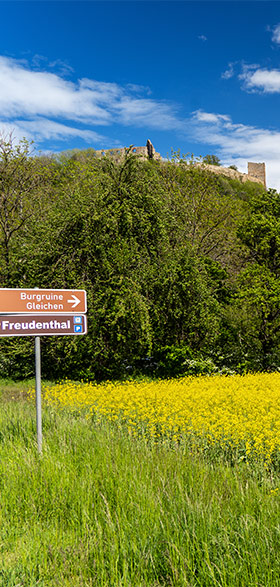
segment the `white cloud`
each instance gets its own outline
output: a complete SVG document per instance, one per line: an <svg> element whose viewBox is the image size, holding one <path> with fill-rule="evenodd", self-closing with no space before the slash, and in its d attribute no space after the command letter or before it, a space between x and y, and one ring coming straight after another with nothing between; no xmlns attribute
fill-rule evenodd
<svg viewBox="0 0 280 587"><path fill-rule="evenodd" d="M88 87L87 80L80 80L76 85L55 74L47 72L33 71L24 67L19 62L0 56L0 110L2 117L27 116L42 115L68 118L74 120L90 120L97 124L107 124L109 116L108 112L100 106L104 92L98 88L92 89Z"/></svg>
<svg viewBox="0 0 280 587"><path fill-rule="evenodd" d="M276 44L280 44L280 24L275 25L272 30L273 32L272 37L272 41L276 43Z"/></svg>
<svg viewBox="0 0 280 587"><path fill-rule="evenodd" d="M230 62L228 65L228 67L221 75L222 78L225 79L229 79L233 77L234 77L235 73L235 69L234 69L237 62Z"/></svg>
<svg viewBox="0 0 280 587"><path fill-rule="evenodd" d="M152 93L152 92L149 86L147 86L136 84L130 83L126 86L128 90L140 94L146 93L144 94L151 95Z"/></svg>
<svg viewBox="0 0 280 587"><path fill-rule="evenodd" d="M267 93L280 93L280 70L276 69L270 69L272 70L257 68L259 69L253 70L251 68L245 67L241 75L238 77L244 81L244 87L246 90L261 91Z"/></svg>
<svg viewBox="0 0 280 587"><path fill-rule="evenodd" d="M207 37L206 36L202 34L203 35L199 35L198 38L198 39L203 41L203 42L207 41Z"/></svg>
<svg viewBox="0 0 280 587"><path fill-rule="evenodd" d="M228 64L228 68L221 74L222 79L230 79L236 75L242 82L242 86L244 90L249 92L272 93L280 93L280 69L274 68L273 69L263 68L258 64L247 64L243 62L234 62ZM279 44L280 42L280 24L279 26ZM242 71L237 75L237 69Z"/></svg>
<svg viewBox="0 0 280 587"><path fill-rule="evenodd" d="M113 110L115 113L118 121L126 125L133 125L140 126L144 125L163 130L175 130L180 127L180 121L177 119L175 109L170 105L163 102L156 101L149 99L137 99L127 96L123 96L121 100L113 105Z"/></svg>
<svg viewBox="0 0 280 587"><path fill-rule="evenodd" d="M204 111L200 110L198 110L193 113L193 118L201 122L212 123L218 123L228 121L230 121L230 117L227 115L216 114L212 113L208 113Z"/></svg>
<svg viewBox="0 0 280 587"><path fill-rule="evenodd" d="M71 136L78 136L86 140L102 141L106 143L104 136L92 130L92 126L108 126L116 123L138 126L146 125L158 129L175 129L178 125L175 109L171 104L147 98L151 89L135 84L128 85L123 87L115 83L104 82L85 78L79 80L75 83L65 80L60 74L30 69L26 63L0 56L0 125L11 124L20 134L23 128L28 133L34 132L38 142L48 138L61 138Z"/></svg>
<svg viewBox="0 0 280 587"><path fill-rule="evenodd" d="M266 163L268 187L273 187L280 191L280 173L279 169L280 153L280 132L275 130L270 130L242 124L233 123L229 116L223 114L203 113L206 115L197 117L197 112L193 113L191 127L193 137L199 142L203 144L208 144L214 146L214 152L218 155L225 166L235 164L241 172L247 173L247 162L249 161Z"/></svg>
<svg viewBox="0 0 280 587"><path fill-rule="evenodd" d="M80 138L86 142L91 144L95 143L104 146L108 145L112 146L112 140L108 141L107 137L104 136L91 130L74 128L51 120L38 118L34 120L15 120L11 123L5 122L0 123L0 134L6 136L12 135L15 143L17 143L26 138L30 142L34 142L38 145L43 141L53 140L64 141L71 138Z"/></svg>
<svg viewBox="0 0 280 587"><path fill-rule="evenodd" d="M83 139L87 142L98 142L106 141L106 138L102 135L91 130L76 128L51 120L38 117L33 120L14 120L14 130L15 134L37 141L44 139L49 140L57 139L64 140L71 137L79 137Z"/></svg>

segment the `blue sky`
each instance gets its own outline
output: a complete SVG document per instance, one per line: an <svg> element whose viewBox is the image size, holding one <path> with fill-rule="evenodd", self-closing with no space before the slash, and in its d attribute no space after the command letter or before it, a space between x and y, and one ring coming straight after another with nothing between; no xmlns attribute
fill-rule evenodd
<svg viewBox="0 0 280 587"><path fill-rule="evenodd" d="M247 161L266 162L268 186L280 189L280 1L218 1L118 0L110 1L0 0L1 18L0 55L0 128L3 134L13 131L14 137L32 139L40 151L60 151L75 148L108 148L131 145L144 146L148 137L164 158L174 150L201 156L209 153L218 155L225 166L235 164L240 171L247 172Z"/></svg>

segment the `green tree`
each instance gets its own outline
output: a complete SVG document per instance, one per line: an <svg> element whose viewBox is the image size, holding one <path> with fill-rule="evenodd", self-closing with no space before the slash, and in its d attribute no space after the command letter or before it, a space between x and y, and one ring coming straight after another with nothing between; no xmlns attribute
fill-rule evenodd
<svg viewBox="0 0 280 587"><path fill-rule="evenodd" d="M214 165L219 166L221 165L219 157L215 155L211 155L209 154L205 156L204 155L202 162L208 165Z"/></svg>
<svg viewBox="0 0 280 587"><path fill-rule="evenodd" d="M15 264L19 252L19 247L17 241L17 237L21 233L24 226L34 214L38 201L36 203L37 190L45 181L45 167L39 158L35 158L30 155L30 147L27 141L23 140L19 144L15 144L12 135L5 137L0 137L0 257L1 261L0 276L2 286L7 286L12 284L15 278L16 269Z"/></svg>
<svg viewBox="0 0 280 587"><path fill-rule="evenodd" d="M247 310L248 319L247 323L247 330L251 335L250 346L255 341L256 352L260 354L261 367L265 369L275 365L275 361L279 361L280 355L280 290L279 282L280 272L280 196L275 190L271 190L258 197L253 198L250 203L251 213L239 228L239 235L242 241L246 245L248 253L247 266L241 272L239 278L239 287L237 298Z"/></svg>
<svg viewBox="0 0 280 587"><path fill-rule="evenodd" d="M244 213L244 204L231 188L228 181L202 169L198 166L182 161L179 165L175 163L168 163L162 166L159 171L163 180L164 189L169 198L168 205L170 216L170 223L171 239L174 224L174 232L173 239L176 244L189 242L196 255L208 257L225 265L229 265L232 257L236 252L238 246L236 236L236 227Z"/></svg>
<svg viewBox="0 0 280 587"><path fill-rule="evenodd" d="M278 277L277 197L255 184L245 184L215 175L187 160L166 162L142 161L128 148L120 164L107 157L97 158L93 151L68 153L58 157L33 157L28 150L20 160L18 151L11 149L6 175L2 175L2 193L15 196L14 208L9 209L8 257L2 247L3 285L20 287L83 288L88 292L88 335L84 337L47 337L42 339L43 371L46 377L87 377L99 379L117 377L143 369L145 364L158 375L158 365L170 362L166 374L177 374L186 371L190 360L198 358L197 369L212 368L207 357L222 362L222 350L231 367L241 362L246 346L251 348L251 365L257 365L257 358L268 352L263 341L268 332L271 336L270 346L277 350L277 287L271 278L265 291L273 317L266 308L266 324L272 324L262 336L260 302L255 311L253 294L268 276ZM0 340L0 362L3 373L29 375L33 372L34 352L32 340ZM24 189L19 191L19 175ZM2 228L2 243L5 234Z"/></svg>

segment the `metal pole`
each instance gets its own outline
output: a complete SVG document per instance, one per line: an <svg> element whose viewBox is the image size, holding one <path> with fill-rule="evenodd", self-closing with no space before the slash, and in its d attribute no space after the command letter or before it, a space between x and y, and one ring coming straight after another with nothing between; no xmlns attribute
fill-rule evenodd
<svg viewBox="0 0 280 587"><path fill-rule="evenodd" d="M41 362L40 341L40 337L36 335L35 340L35 376L36 398L36 423L37 433L38 453L41 454L42 452L42 422L41 399Z"/></svg>

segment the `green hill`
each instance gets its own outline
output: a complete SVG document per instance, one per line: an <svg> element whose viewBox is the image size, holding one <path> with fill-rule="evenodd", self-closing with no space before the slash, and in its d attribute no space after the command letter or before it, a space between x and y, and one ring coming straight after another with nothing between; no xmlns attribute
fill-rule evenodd
<svg viewBox="0 0 280 587"><path fill-rule="evenodd" d="M108 157L97 158L93 149L72 152L53 157L37 157L30 155L27 143L15 148L11 143L2 143L0 155L0 287L83 288L88 292L88 335L84 337L43 338L43 375L49 378L70 377L95 379L118 378L133 375L170 376L188 373L277 369L279 362L280 289L278 284L279 260L279 214L280 196L273 190L266 191L260 184L249 182L244 183L206 171L185 160L163 162L140 159L128 149L123 162L117 163ZM33 373L33 340L26 338L0 339L0 362L4 376L23 377Z"/></svg>

